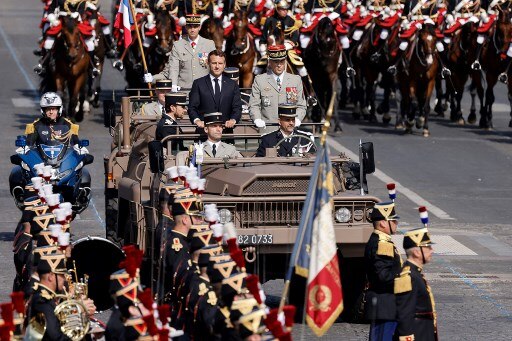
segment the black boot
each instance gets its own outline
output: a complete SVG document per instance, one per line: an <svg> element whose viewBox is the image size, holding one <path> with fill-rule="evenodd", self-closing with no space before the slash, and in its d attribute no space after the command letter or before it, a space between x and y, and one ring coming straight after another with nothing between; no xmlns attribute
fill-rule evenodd
<svg viewBox="0 0 512 341"><path fill-rule="evenodd" d="M97 57L95 56L94 51L89 51L88 53L89 55L92 67L92 70L91 70L93 77L95 77L99 76L101 72L100 71L97 67L99 65L99 61Z"/></svg>
<svg viewBox="0 0 512 341"><path fill-rule="evenodd" d="M104 35L106 50L106 54L107 58L112 59L116 57L117 53L115 42L111 35L109 33L108 35Z"/></svg>

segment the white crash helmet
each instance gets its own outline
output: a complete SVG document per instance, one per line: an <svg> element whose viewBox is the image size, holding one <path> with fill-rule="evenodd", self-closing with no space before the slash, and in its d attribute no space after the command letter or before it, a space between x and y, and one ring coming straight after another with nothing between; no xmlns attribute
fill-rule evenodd
<svg viewBox="0 0 512 341"><path fill-rule="evenodd" d="M44 117L45 116L44 112L44 108L51 107L59 107L59 110L58 115L60 116L62 113L62 109L63 105L61 97L56 93L54 92L47 92L42 95L40 102L41 113Z"/></svg>

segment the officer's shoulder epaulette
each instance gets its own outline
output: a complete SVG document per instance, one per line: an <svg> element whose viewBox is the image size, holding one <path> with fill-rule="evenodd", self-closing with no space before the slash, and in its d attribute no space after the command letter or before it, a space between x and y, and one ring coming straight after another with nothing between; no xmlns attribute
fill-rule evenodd
<svg viewBox="0 0 512 341"><path fill-rule="evenodd" d="M54 298L54 294L53 296L49 291L45 289L41 289L40 294L41 297L46 300L51 300Z"/></svg>
<svg viewBox="0 0 512 341"><path fill-rule="evenodd" d="M399 276L394 279L394 293L397 294L408 292L412 290L412 282L410 274L411 273L410 268L409 266L405 266L402 270Z"/></svg>
<svg viewBox="0 0 512 341"><path fill-rule="evenodd" d="M378 243L377 251L377 255L381 256L394 257L395 252L394 251L394 245L392 242L384 240L379 240Z"/></svg>
<svg viewBox="0 0 512 341"><path fill-rule="evenodd" d="M34 123L30 123L26 125L25 134L25 135L29 135L34 133L35 129L34 125L35 121Z"/></svg>
<svg viewBox="0 0 512 341"><path fill-rule="evenodd" d="M268 135L272 133L275 133L277 131L269 131L264 133L260 136L262 137Z"/></svg>

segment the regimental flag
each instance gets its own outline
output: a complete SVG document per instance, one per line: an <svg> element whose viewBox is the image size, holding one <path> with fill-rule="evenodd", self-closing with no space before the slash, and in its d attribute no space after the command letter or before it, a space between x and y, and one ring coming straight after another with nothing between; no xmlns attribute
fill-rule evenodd
<svg viewBox="0 0 512 341"><path fill-rule="evenodd" d="M342 288L336 246L336 241L333 224L333 178L328 149L324 146L320 146L318 152L310 182L297 237L291 259L288 279L291 279L291 269L295 267L295 272L299 275L307 278L306 311L306 319L307 323L317 336L322 336L331 326L343 310L343 301Z"/></svg>
<svg viewBox="0 0 512 341"><path fill-rule="evenodd" d="M134 23L134 20L130 8L131 5L129 0L120 0L119 9L115 19L114 27L118 29L122 29L124 36L124 47L126 48L130 46L132 42L132 38L131 27Z"/></svg>

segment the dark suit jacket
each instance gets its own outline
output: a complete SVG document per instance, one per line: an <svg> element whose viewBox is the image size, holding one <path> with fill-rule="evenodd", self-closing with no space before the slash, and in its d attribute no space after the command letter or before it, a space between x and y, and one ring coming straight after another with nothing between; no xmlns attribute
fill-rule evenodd
<svg viewBox="0 0 512 341"><path fill-rule="evenodd" d="M234 119L239 122L241 115L242 102L241 101L240 92L238 84L230 79L223 75L222 80L220 104L215 102L214 91L210 77L210 73L209 75L194 80L189 96L189 102L188 113L192 123L197 118L204 121L204 114L215 112L222 112L224 121Z"/></svg>

